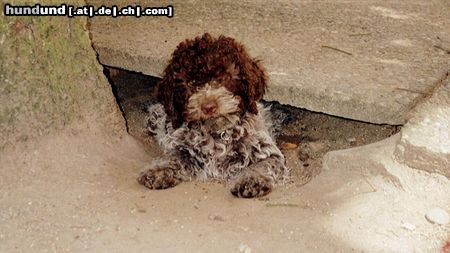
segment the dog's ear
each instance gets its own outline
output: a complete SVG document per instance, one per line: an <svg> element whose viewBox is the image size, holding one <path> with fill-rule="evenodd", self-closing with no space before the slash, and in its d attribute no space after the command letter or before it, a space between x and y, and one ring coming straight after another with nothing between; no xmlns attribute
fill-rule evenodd
<svg viewBox="0 0 450 253"><path fill-rule="evenodd" d="M248 59L244 61L242 65L243 69L240 71L243 76L240 81L244 82L245 90L245 97L244 99L247 107L250 112L257 114L258 112L257 106L257 102L261 100L265 93L267 77L264 70L260 64L259 60L252 59Z"/></svg>
<svg viewBox="0 0 450 253"><path fill-rule="evenodd" d="M182 124L183 120L183 108L179 108L181 102L181 107L184 101L182 98L185 92L177 90L176 80L174 80L172 76L165 75L160 81L157 86L156 93L157 98L159 102L163 105L165 111L174 128L178 128Z"/></svg>
<svg viewBox="0 0 450 253"><path fill-rule="evenodd" d="M174 110L174 107L173 102L174 98L170 91L171 91L171 87L170 87L172 82L171 78L165 76L157 83L156 94L157 99L164 107L164 109L168 117L171 118L173 114Z"/></svg>

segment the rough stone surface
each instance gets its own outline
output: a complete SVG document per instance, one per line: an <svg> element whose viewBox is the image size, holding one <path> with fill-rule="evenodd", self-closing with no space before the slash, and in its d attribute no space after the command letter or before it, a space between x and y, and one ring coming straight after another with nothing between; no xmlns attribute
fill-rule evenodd
<svg viewBox="0 0 450 253"><path fill-rule="evenodd" d="M276 3L263 1L195 1L172 1L175 10L173 18L161 17L93 18L91 28L95 48L103 64L159 76L172 52L180 41L199 35L207 31L215 35L222 34L234 37L246 45L252 55L261 58L270 76L270 86L266 99L274 100L312 110L353 119L376 123L403 124L408 117L408 112L439 83L450 67L450 23L449 2L436 0L430 1L413 0L409 1L320 1L284 0ZM148 6L161 6L160 2L147 1L139 3ZM92 1L98 5L102 2Z"/></svg>
<svg viewBox="0 0 450 253"><path fill-rule="evenodd" d="M113 96L111 88L102 72L101 66L96 59L96 55L92 48L87 29L87 18L47 17L7 17L0 14L0 150L7 146L15 146L17 142L29 140L39 136L43 136L67 126L74 122L85 123L81 128L87 128L94 125L103 126L101 130L113 132L120 131L124 132L125 126L123 119ZM70 1L66 4L85 5L85 1Z"/></svg>
<svg viewBox="0 0 450 253"><path fill-rule="evenodd" d="M399 143L396 148L395 153L396 159L405 164L413 168L439 173L445 175L450 178L450 78L447 78L442 86L438 88L434 95L428 100L416 108L414 115L403 128L401 132L401 138Z"/></svg>

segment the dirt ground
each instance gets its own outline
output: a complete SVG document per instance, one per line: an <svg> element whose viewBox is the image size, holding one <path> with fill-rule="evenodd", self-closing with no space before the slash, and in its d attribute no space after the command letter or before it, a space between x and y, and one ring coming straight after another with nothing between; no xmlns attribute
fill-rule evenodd
<svg viewBox="0 0 450 253"><path fill-rule="evenodd" d="M285 150L295 173L292 183L279 187L267 197L259 199L237 199L231 195L224 184L209 182L188 182L164 191L150 191L136 182L137 175L159 152L150 141L142 142L144 134L140 129L142 110L123 111L127 114L128 130L134 137L126 135L119 139L112 139L96 131L81 131L78 125L68 126L65 131L5 150L0 158L0 252L254 252L440 252L450 234L449 225L443 226L429 223L424 217L425 212L434 206L449 210L450 182L445 177L394 165L387 154L397 134L382 142L326 154L324 170L319 173L319 157L325 150L362 144L385 138L398 130L389 126L374 126L356 122L349 123L341 119L299 111L297 120L293 119L282 133L283 140L299 144L298 148ZM137 86L129 103L140 109L149 100L146 90L139 90ZM375 164L364 164L356 162L372 156L377 160ZM325 135L337 129L347 129L346 132ZM313 119L319 120L314 127L307 124ZM134 82L128 78L123 81Z"/></svg>

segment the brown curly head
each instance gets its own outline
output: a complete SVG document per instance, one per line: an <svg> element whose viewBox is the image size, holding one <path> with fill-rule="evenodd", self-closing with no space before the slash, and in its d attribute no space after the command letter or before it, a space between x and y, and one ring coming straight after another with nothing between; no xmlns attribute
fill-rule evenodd
<svg viewBox="0 0 450 253"><path fill-rule="evenodd" d="M178 45L168 65L164 71L162 79L158 84L157 95L159 102L163 104L166 112L174 127L179 127L184 121L201 120L221 116L225 114L238 113L243 114L247 112L258 114L257 103L264 95L266 84L266 74L257 60L250 58L243 45L237 42L232 38L222 36L215 38L206 32L202 37L197 37L192 40L186 40Z"/></svg>

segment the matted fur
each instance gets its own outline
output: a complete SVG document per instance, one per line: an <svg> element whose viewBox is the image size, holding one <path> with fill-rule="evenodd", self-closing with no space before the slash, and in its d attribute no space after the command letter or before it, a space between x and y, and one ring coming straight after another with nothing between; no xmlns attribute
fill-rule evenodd
<svg viewBox="0 0 450 253"><path fill-rule="evenodd" d="M262 196L270 192L276 183L287 181L290 172L285 165L285 158L277 146L271 134L271 122L267 111L258 102L263 96L266 84L266 75L258 62L250 58L242 45L230 38L221 36L217 39L206 34L193 40L186 40L177 47L157 89L157 96L160 103L150 107L146 121L149 132L153 134L164 151L164 156L154 161L137 179L140 183L151 189L166 189L184 181L196 179L204 180L213 178L231 182L231 192L238 197L253 197ZM201 107L210 101L214 107L214 113L203 112Z"/></svg>
<svg viewBox="0 0 450 253"><path fill-rule="evenodd" d="M234 179L249 166L270 158L276 161L278 169L274 170L270 165L262 169L263 174L271 178L274 182L288 180L289 170L284 166L285 162L284 156L276 145L270 133L271 124L267 109L258 104L261 113L257 115L247 113L243 118L235 114L224 116L208 121L202 122L186 123L175 130L167 119L161 104L156 104L148 108L149 114L146 119L148 131L154 135L158 143L164 151L166 157L156 160L151 166L160 167L167 164L167 157L173 156L180 157L189 156L189 161L182 161L186 167L182 169L187 171L183 173L187 181L194 178L204 180L210 178L230 180Z"/></svg>

